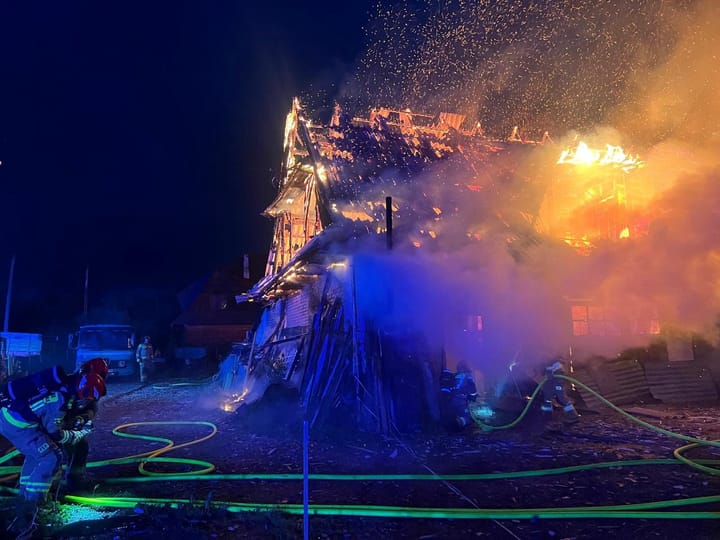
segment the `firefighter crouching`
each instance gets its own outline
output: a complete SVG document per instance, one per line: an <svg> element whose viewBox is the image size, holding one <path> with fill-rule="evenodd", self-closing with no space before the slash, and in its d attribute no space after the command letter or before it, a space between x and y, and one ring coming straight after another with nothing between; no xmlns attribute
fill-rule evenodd
<svg viewBox="0 0 720 540"><path fill-rule="evenodd" d="M562 365L560 357L556 357L552 364L545 366L544 373L546 380L542 385L543 401L541 409L546 415L551 416L553 412L554 401L563 408L564 421L568 423L574 423L579 420L580 415L567 395L564 388L563 380L555 377L556 374L562 374Z"/></svg>
<svg viewBox="0 0 720 540"><path fill-rule="evenodd" d="M62 449L67 467L62 481L66 492L74 492L90 487L85 477L87 461L89 450L89 438L85 437L73 444L63 444ZM85 429L93 429L94 421L98 408L98 401L94 399L76 399L64 418L63 429L79 431ZM105 381L109 372L107 360L101 358L95 358L83 364L80 368L80 374L96 373Z"/></svg>
<svg viewBox="0 0 720 540"><path fill-rule="evenodd" d="M52 483L60 469L63 457L62 446L75 446L90 434L92 427L87 425L78 430L64 429L64 423L67 415L77 401L96 402L106 394L106 383L100 374L85 370L67 376L59 365L11 382L4 393L0 412L0 434L10 441L25 458L20 475L15 517L7 528L7 532L18 538L30 538L37 526L35 520L38 509L46 500Z"/></svg>
<svg viewBox="0 0 720 540"><path fill-rule="evenodd" d="M450 430L462 430L471 424L472 420L468 406L469 402L474 402L477 398L477 389L471 371L464 363L460 362L457 367L457 372L453 373L447 369L442 372L440 381L441 391L440 402L442 422Z"/></svg>

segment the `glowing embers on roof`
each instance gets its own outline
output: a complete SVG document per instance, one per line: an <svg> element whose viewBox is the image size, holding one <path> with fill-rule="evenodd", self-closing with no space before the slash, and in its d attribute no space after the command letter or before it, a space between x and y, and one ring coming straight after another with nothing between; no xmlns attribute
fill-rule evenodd
<svg viewBox="0 0 720 540"><path fill-rule="evenodd" d="M360 221L371 222L376 221L376 218L371 215L372 210L370 212L362 208L353 206L352 204L345 207L339 211L344 217L353 221Z"/></svg>
<svg viewBox="0 0 720 540"><path fill-rule="evenodd" d="M375 222L384 224L385 220L386 204L384 200L379 199L375 200L371 200L355 202L351 201L343 205L339 208L333 203L335 210L341 213L344 217L353 221L361 221L370 223ZM393 203L393 212L397 212L401 209L397 203ZM384 231L383 227L377 231Z"/></svg>
<svg viewBox="0 0 720 540"><path fill-rule="evenodd" d="M608 166L621 169L625 172L644 166L644 163L635 156L628 154L619 146L615 146L607 144L605 150L593 149L583 142L579 142L576 148L563 150L556 164L569 164L587 166Z"/></svg>
<svg viewBox="0 0 720 540"><path fill-rule="evenodd" d="M285 166L288 171L294 166L295 158L293 154L294 144L294 140L296 136L298 117L298 112L300 108L299 102L296 97L293 101L291 110L286 117L284 132L284 140L283 147L285 155Z"/></svg>

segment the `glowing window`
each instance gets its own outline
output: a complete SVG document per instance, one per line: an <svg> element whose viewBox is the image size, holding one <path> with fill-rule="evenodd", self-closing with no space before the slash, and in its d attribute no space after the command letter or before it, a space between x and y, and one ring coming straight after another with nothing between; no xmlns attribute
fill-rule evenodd
<svg viewBox="0 0 720 540"><path fill-rule="evenodd" d="M573 326L573 335L577 336L590 335L596 336L619 335L623 333L621 326L618 322L619 318L618 314L611 309L596 305L574 305L570 307Z"/></svg>

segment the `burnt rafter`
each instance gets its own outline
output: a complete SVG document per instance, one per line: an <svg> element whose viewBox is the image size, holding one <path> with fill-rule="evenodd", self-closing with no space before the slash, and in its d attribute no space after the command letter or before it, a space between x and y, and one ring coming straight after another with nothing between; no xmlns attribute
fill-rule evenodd
<svg viewBox="0 0 720 540"><path fill-rule="evenodd" d="M494 140L486 138L478 122L466 127L466 116L445 112L434 115L385 108L373 109L368 118L348 118L338 104L328 125L315 123L306 117L298 100L294 99L286 120L282 176L276 198L263 213L275 221L275 229L266 272L267 282L274 282L272 276L285 272L317 236L337 226L343 227L348 237L361 230L361 234L386 234L386 197L393 197L394 226L405 241L415 245L436 242L440 222L461 215L476 214L486 220L501 214L494 209L499 201L513 206L502 211L502 219L497 220L502 226L523 228L536 219L539 206L538 196L525 186L529 182L517 171L518 153L525 154L548 140L529 141L525 138ZM469 222L462 225L468 238L478 237L476 229L488 230L487 226ZM446 237L445 242L457 241ZM418 177L422 181L415 187Z"/></svg>

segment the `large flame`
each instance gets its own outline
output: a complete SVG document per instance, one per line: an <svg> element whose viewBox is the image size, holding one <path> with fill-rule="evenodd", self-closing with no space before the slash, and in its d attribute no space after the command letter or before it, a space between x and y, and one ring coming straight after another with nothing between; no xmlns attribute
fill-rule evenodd
<svg viewBox="0 0 720 540"><path fill-rule="evenodd" d="M645 164L638 157L627 153L619 146L607 144L605 150L595 149L590 148L587 144L581 141L574 149L567 149L563 150L556 164L569 164L587 166L599 165L602 166L611 166L615 168L619 168L626 172L643 166Z"/></svg>
<svg viewBox="0 0 720 540"><path fill-rule="evenodd" d="M551 183L541 207L538 225L542 232L563 240L582 254L589 254L599 242L615 241L644 235L644 226L636 221L643 215L638 211L644 205L644 196L638 184L638 178L628 173L646 165L638 156L629 154L619 146L606 144L604 149L592 148L584 142L579 142L576 147L564 150L556 162L564 171L558 173Z"/></svg>

